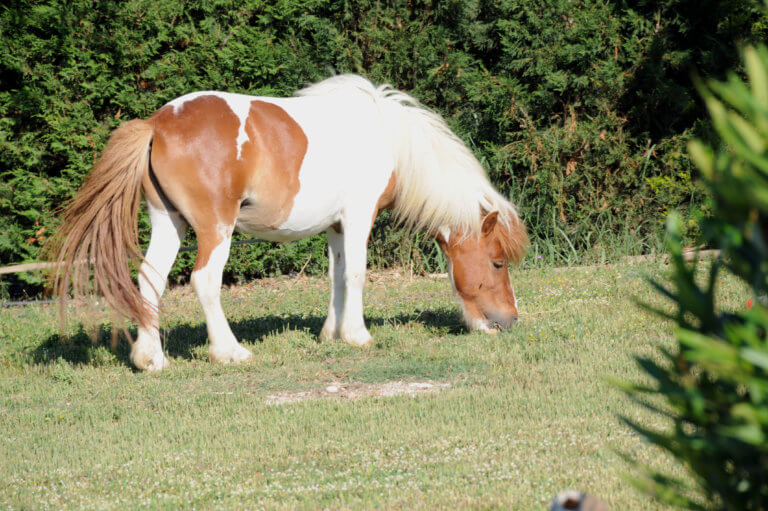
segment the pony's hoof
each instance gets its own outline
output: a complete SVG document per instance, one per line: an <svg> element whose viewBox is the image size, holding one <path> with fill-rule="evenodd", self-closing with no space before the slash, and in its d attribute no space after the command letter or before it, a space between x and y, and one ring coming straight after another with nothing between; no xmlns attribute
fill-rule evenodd
<svg viewBox="0 0 768 511"><path fill-rule="evenodd" d="M364 328L350 332L342 332L341 338L345 342L353 346L366 348L372 346L373 342L371 334Z"/></svg>
<svg viewBox="0 0 768 511"><path fill-rule="evenodd" d="M211 348L209 352L210 360L213 362L228 364L233 363L241 363L254 357L251 352L238 343L233 345L223 347Z"/></svg>
<svg viewBox="0 0 768 511"><path fill-rule="evenodd" d="M155 372L168 368L171 365L169 361L162 351L157 351L145 350L137 343L131 351L130 358L131 361L136 368L142 371Z"/></svg>
<svg viewBox="0 0 768 511"><path fill-rule="evenodd" d="M324 325L319 335L319 339L322 341L331 341L339 338L339 334L337 329Z"/></svg>

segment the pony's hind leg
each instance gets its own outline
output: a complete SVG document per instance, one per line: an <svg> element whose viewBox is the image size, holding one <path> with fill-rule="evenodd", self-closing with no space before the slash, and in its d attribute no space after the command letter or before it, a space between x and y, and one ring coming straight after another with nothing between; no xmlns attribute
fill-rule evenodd
<svg viewBox="0 0 768 511"><path fill-rule="evenodd" d="M321 340L331 340L340 338L340 322L342 317L345 295L344 266L344 238L342 233L336 230L336 227L332 227L327 230L329 267L329 277L330 297L329 301L328 314L320 334Z"/></svg>
<svg viewBox="0 0 768 511"><path fill-rule="evenodd" d="M159 320L158 315L159 302L166 285L166 280L186 232L187 224L179 213L155 207L148 201L148 208L152 229L150 243L139 276L139 286L142 296L153 308L151 321L148 327L140 326L137 339L132 345L130 357L133 364L140 370L157 371L167 367L169 363L163 352L158 327Z"/></svg>
<svg viewBox="0 0 768 511"><path fill-rule="evenodd" d="M220 297L223 269L228 258L234 224L229 225L219 225L212 229L196 229L198 238L198 251L195 267L191 277L191 281L202 307L206 320L210 344L209 349L209 355L212 361L227 363L240 362L252 357L252 353L238 343L228 323L221 306Z"/></svg>

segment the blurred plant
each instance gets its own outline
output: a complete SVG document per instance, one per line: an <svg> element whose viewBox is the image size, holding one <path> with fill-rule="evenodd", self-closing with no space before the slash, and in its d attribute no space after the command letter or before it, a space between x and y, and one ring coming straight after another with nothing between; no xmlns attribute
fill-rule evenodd
<svg viewBox="0 0 768 511"><path fill-rule="evenodd" d="M689 154L702 173L702 179L712 196L713 215L700 221L702 235L711 246L721 249L721 256L704 272L697 262L688 265L683 257L680 216L672 215L667 222L668 246L673 266L673 291L655 282L657 289L676 303L677 313L657 312L678 322L676 350L661 350L664 361L639 357L638 363L653 381L652 385L621 384L629 394L653 410L673 420L672 430L652 429L625 418L631 427L684 463L694 476L695 486L646 468L633 482L665 503L695 509L768 510L768 309L765 302L768 291L768 49L747 47L743 54L748 84L733 72L723 81L696 79L696 85L705 102L721 146L714 148L698 140L689 143ZM725 269L749 286L755 306L742 310L727 313L716 306L717 278Z"/></svg>

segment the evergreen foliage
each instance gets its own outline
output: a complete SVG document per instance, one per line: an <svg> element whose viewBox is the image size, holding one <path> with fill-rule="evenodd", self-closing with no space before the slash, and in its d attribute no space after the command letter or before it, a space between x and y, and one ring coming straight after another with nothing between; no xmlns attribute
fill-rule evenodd
<svg viewBox="0 0 768 511"><path fill-rule="evenodd" d="M656 286L675 303L678 345L675 352L663 351L663 363L647 357L638 360L651 379L652 385L624 385L631 394L675 422L672 430L656 430L628 421L638 431L685 463L694 475L697 487L691 488L662 474L647 472L635 482L662 501L691 509L768 510L768 308L765 300L768 295L768 48L761 46L744 50L748 84L733 72L724 81L709 80L699 86L722 148L715 149L700 141L690 142L690 152L713 199L713 216L702 221L702 235L709 244L722 250L722 257L711 266L704 284L695 264L690 266L683 260L680 219L672 215L668 224L669 246L674 266L674 291ZM750 291L752 306L739 311L721 311L714 299L718 278L724 269L739 277Z"/></svg>
<svg viewBox="0 0 768 511"><path fill-rule="evenodd" d="M265 95L287 95L307 84L341 72L363 73L376 82L390 82L442 113L488 168L493 181L519 205L532 236L534 252L548 262L568 262L609 256L618 240L625 240L629 251L642 252L657 241L667 209L699 204L691 165L683 149L702 114L687 77L691 65L716 76L734 64L734 41L760 39L766 34L766 18L753 6L734 0L693 1L521 0L399 0L155 1L145 0L10 0L0 13L0 264L32 261L55 224L54 211L73 195L113 128L126 119L148 116L168 100L194 90L214 89ZM224 275L229 280L294 271L322 272L325 264L323 236L292 244L262 244L236 248ZM431 239L407 240L388 229L387 215L376 223L370 258L375 265L411 264L420 269L440 266ZM36 292L39 275L21 273L11 279L11 293ZM183 254L170 276L174 282L188 275L193 255Z"/></svg>

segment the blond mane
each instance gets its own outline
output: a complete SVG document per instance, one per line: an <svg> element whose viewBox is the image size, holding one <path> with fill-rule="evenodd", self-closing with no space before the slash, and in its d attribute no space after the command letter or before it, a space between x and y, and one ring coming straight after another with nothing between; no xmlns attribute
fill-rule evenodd
<svg viewBox="0 0 768 511"><path fill-rule="evenodd" d="M509 259L516 261L523 255L527 241L525 229L514 206L493 188L482 165L462 140L455 135L441 116L420 104L416 99L386 84L376 87L368 80L356 75L339 75L297 91L298 96L312 96L339 93L359 93L369 95L379 107L391 137L396 164L396 189L394 209L397 220L408 228L434 233L445 227L464 236L479 236L484 214L498 210L501 227L500 238Z"/></svg>

